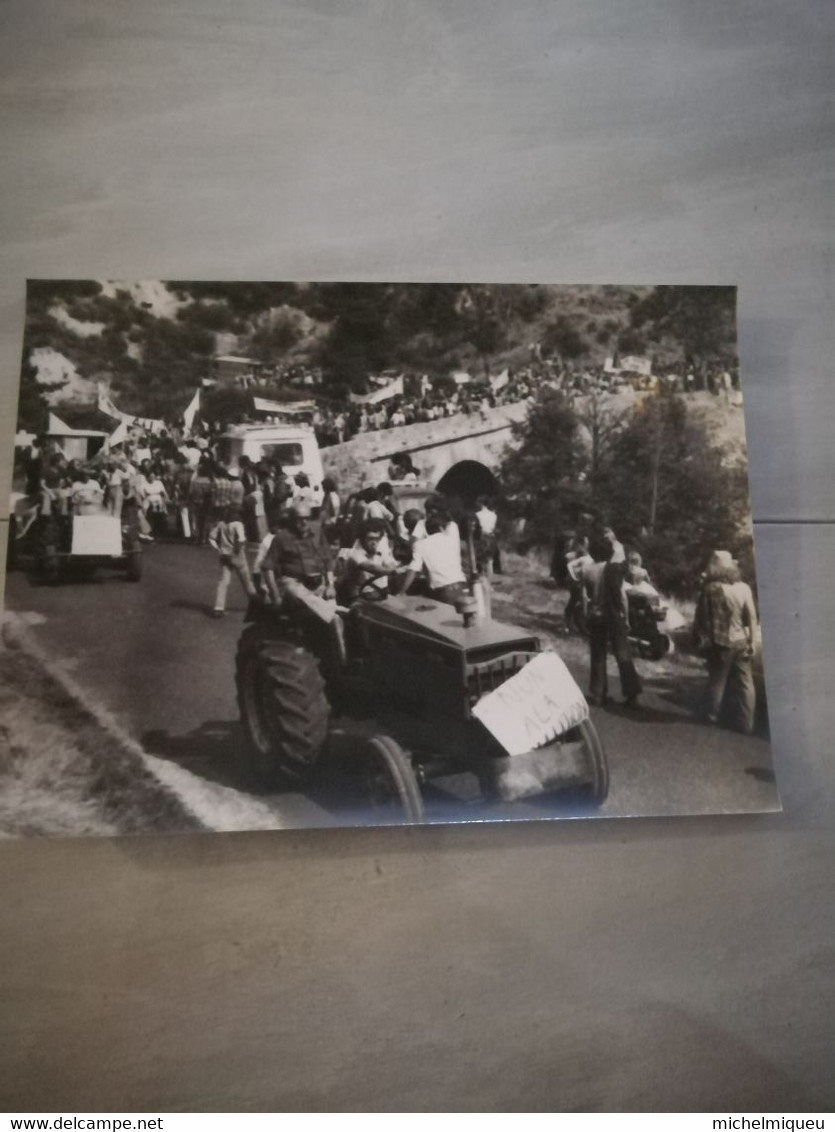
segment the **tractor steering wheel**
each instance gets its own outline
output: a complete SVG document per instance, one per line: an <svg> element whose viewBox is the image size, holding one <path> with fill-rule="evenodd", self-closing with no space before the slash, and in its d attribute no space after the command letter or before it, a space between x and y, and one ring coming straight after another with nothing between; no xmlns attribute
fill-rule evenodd
<svg viewBox="0 0 835 1132"><path fill-rule="evenodd" d="M379 587L374 583L379 579L368 577L360 586L357 592L358 599L371 602L378 602L386 600L388 596L388 590Z"/></svg>

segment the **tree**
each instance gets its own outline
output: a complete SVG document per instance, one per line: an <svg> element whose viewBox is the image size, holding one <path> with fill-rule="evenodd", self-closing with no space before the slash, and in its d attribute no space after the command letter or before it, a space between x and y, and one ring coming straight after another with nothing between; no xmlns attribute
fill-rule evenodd
<svg viewBox="0 0 835 1132"><path fill-rule="evenodd" d="M657 343L670 343L684 363L698 365L709 362L730 366L736 361L736 288L724 286L656 286L648 295L633 306L631 312L632 332L640 332L642 338Z"/></svg>
<svg viewBox="0 0 835 1132"><path fill-rule="evenodd" d="M395 357L396 346L390 322L387 317L391 290L388 286L361 284L321 284L318 311L323 315L329 315L333 320L331 328L321 345L318 358L328 386L343 385L356 392L364 391L368 376L391 365Z"/></svg>
<svg viewBox="0 0 835 1132"><path fill-rule="evenodd" d="M614 410L611 395L594 388L587 396L580 400L575 401L577 419L587 432L589 444L588 453L588 477L589 491L592 503L598 503L601 479L607 466L613 445L626 417L626 412Z"/></svg>
<svg viewBox="0 0 835 1132"><path fill-rule="evenodd" d="M48 395L62 388L64 382L42 383L37 380L37 370L26 357L22 366L18 400L17 425L19 429L39 434L47 428L49 410Z"/></svg>
<svg viewBox="0 0 835 1132"><path fill-rule="evenodd" d="M697 588L699 575L710 552L723 547L744 556L751 541L747 523L750 508L744 471L726 465L722 451L712 444L704 426L690 418L685 400L662 392L641 402L630 414L611 442L595 495L621 540L644 553L649 569L662 588L681 595L693 595Z"/></svg>
<svg viewBox="0 0 835 1132"><path fill-rule="evenodd" d="M496 353L500 351L507 341L507 303L502 301L502 294L490 285L469 286L462 291L459 301L458 309L467 340L471 343L479 357L485 376L489 377L491 360Z"/></svg>
<svg viewBox="0 0 835 1132"><path fill-rule="evenodd" d="M526 420L514 427L514 438L519 445L506 456L501 469L501 480L515 516L526 521L526 540L532 545L551 546L556 532L575 525L581 513L590 505L590 495L587 479L589 455L581 433L580 421L570 399L562 392L546 388L530 408Z"/></svg>
<svg viewBox="0 0 835 1132"><path fill-rule="evenodd" d="M583 356L588 352L588 343L578 331L572 321L564 316L560 316L547 327L543 336L541 344L543 353L547 355L557 354L561 358L565 360L574 360Z"/></svg>

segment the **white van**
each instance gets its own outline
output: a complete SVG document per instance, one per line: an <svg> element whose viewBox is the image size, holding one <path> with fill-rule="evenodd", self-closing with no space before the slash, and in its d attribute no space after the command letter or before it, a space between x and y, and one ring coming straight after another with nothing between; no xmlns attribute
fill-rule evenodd
<svg viewBox="0 0 835 1132"><path fill-rule="evenodd" d="M218 442L217 453L219 461L226 466L237 468L241 457L246 456L254 463L264 460L279 463L291 481L301 471L308 476L313 493L313 506L320 507L323 496L322 486L323 468L319 448L313 428L294 425L277 425L273 424L255 425L249 424L229 427Z"/></svg>

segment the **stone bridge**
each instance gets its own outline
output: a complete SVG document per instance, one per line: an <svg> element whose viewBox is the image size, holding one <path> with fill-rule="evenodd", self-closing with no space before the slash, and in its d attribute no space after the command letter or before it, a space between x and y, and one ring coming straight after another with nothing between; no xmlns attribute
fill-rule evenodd
<svg viewBox="0 0 835 1132"><path fill-rule="evenodd" d="M336 477L342 496L365 485L382 482L388 478L388 470L392 457L397 454L408 454L419 471L422 483L434 486L450 468L463 461L479 462L492 470L498 469L504 449L512 440L512 425L523 420L527 410L526 403L516 403L483 411L477 410L440 420L361 434L342 444L323 449L322 456L325 472Z"/></svg>

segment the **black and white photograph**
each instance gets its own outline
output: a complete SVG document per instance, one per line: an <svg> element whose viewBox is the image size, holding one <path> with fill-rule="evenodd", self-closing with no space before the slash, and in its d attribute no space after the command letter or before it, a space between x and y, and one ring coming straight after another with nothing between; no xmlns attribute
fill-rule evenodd
<svg viewBox="0 0 835 1132"><path fill-rule="evenodd" d="M731 286L42 280L28 283L11 505L1 671L7 751L0 766L0 834L22 837L765 812L781 808L771 754L749 491L735 290Z"/></svg>

